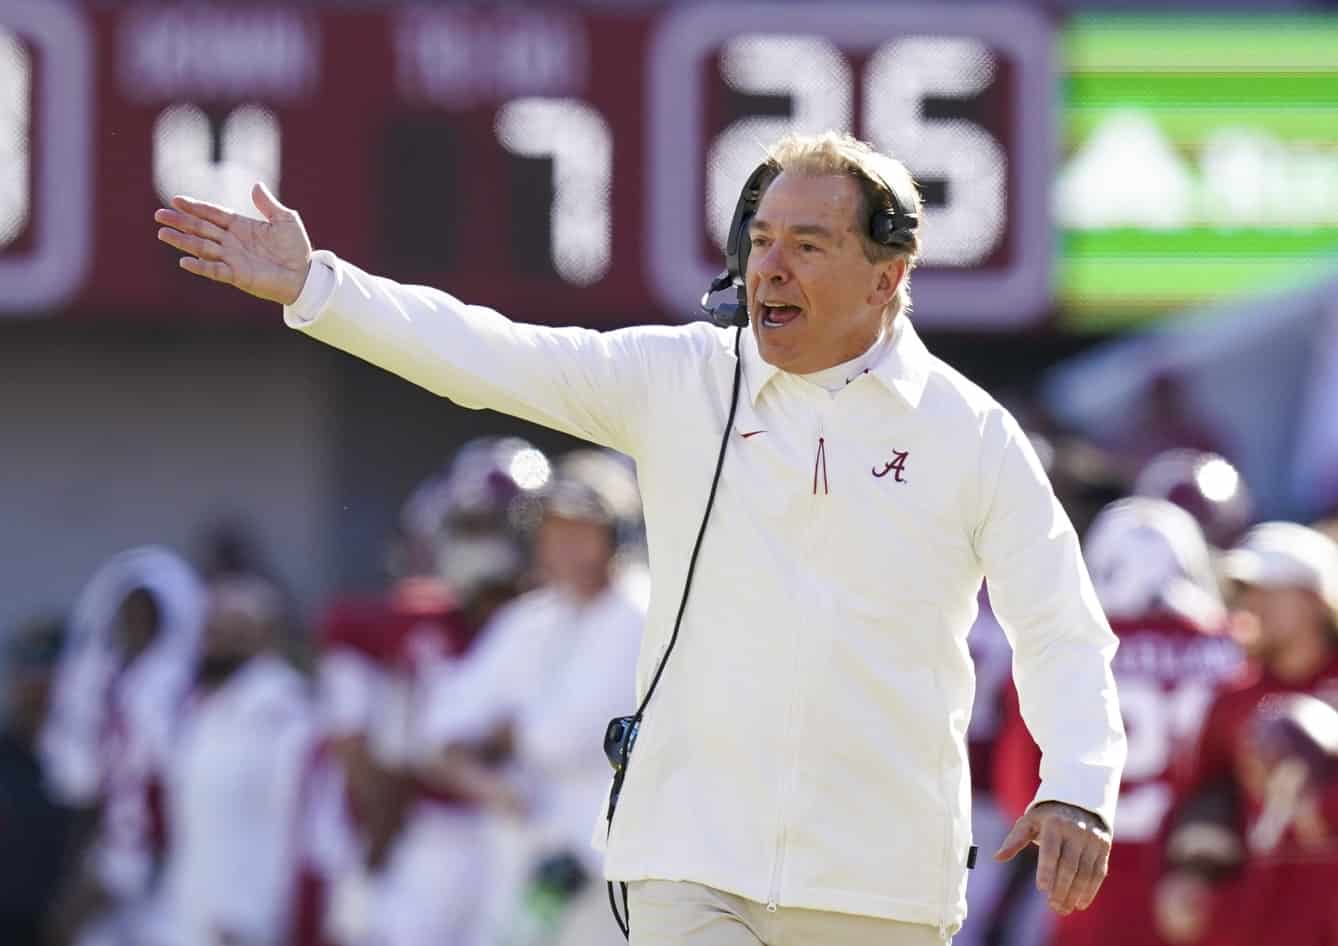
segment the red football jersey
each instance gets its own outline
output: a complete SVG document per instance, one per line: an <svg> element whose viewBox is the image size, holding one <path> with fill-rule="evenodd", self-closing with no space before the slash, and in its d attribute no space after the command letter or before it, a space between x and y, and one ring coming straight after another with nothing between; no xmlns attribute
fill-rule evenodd
<svg viewBox="0 0 1338 946"><path fill-rule="evenodd" d="M1193 743L1216 688L1239 668L1239 650L1231 639L1175 615L1159 614L1111 624L1121 643L1112 664L1128 741L1128 756L1121 784L1108 876L1090 909L1057 918L1051 946L1165 946L1154 927L1151 908L1152 891L1160 872L1159 829L1172 804L1174 759ZM1020 713L1016 691L1010 688L996 759L995 782L1001 800L1014 818L1019 817L1038 789L1040 753L1026 729Z"/></svg>
<svg viewBox="0 0 1338 946"><path fill-rule="evenodd" d="M329 610L322 629L321 644L327 711L335 720L334 730L362 729L375 740L389 736L395 742L406 737L422 700L449 670L450 662L467 652L478 632L439 582L429 579L408 579L395 584L384 599L344 599Z"/></svg>
<svg viewBox="0 0 1338 946"><path fill-rule="evenodd" d="M472 645L477 632L440 583L430 579L408 579L395 584L384 598L342 598L330 605L320 626L319 639L323 703L330 737L358 733L372 742L384 742L386 728L400 731L395 740L404 739L417 705L438 674ZM357 838L368 830L366 813L359 811L355 795L327 743L315 748L306 774L304 807L293 891L290 943L294 946L334 946L325 929L333 879L364 856L363 843ZM459 805L459 799L422 785L414 785L415 797Z"/></svg>
<svg viewBox="0 0 1338 946"><path fill-rule="evenodd" d="M1286 683L1254 665L1226 686L1213 701L1194 752L1186 757L1177 776L1177 805L1193 799L1198 793L1227 781L1237 786L1236 831L1244 843L1248 858L1241 872L1216 888L1211 926L1202 942L1223 946L1279 942L1294 946L1338 946L1338 912L1333 894L1338 877L1338 817L1338 791L1331 786L1324 796L1323 819L1329 826L1317 839L1313 831L1303 840L1284 815L1277 828L1269 829L1277 814L1258 790L1251 790L1244 760L1247 729L1264 699L1273 694L1303 692L1333 700L1338 690L1338 662L1336 658L1307 680Z"/></svg>
<svg viewBox="0 0 1338 946"><path fill-rule="evenodd" d="M336 601L327 611L321 626L319 648L324 653L345 649L360 654L386 669L402 672L423 659L436 655L457 656L467 649L476 633L448 592L437 582L425 579L408 579L395 584L386 597L346 598Z"/></svg>

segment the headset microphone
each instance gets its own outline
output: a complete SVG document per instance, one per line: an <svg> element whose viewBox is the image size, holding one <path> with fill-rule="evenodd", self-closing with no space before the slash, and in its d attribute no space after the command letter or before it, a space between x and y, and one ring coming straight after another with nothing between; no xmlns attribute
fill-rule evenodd
<svg viewBox="0 0 1338 946"><path fill-rule="evenodd" d="M701 298L700 307L709 317L713 324L721 328L736 327L746 327L749 321L746 298L746 291L741 281L736 287L733 275L727 269L716 277ZM710 298L713 294L732 288L736 289L738 302L710 304Z"/></svg>
<svg viewBox="0 0 1338 946"><path fill-rule="evenodd" d="M768 160L759 165L749 176L739 196L728 232L726 246L726 269L715 278L701 300L701 308L718 327L747 327L749 321L745 283L748 255L750 248L749 224L755 214L765 189L781 171L780 165ZM708 297L732 287L736 290L737 302L711 304Z"/></svg>

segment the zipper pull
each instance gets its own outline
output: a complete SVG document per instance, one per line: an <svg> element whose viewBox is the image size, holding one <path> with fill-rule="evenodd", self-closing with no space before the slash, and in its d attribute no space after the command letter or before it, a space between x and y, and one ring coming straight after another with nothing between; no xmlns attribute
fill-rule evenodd
<svg viewBox="0 0 1338 946"><path fill-rule="evenodd" d="M776 913L778 909L778 904L774 901L768 901L766 905L766 911L769 913Z"/></svg>

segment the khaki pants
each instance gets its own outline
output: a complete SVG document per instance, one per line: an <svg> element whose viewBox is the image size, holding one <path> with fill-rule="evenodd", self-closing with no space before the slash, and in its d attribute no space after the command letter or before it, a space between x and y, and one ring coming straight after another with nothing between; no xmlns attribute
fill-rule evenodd
<svg viewBox="0 0 1338 946"><path fill-rule="evenodd" d="M765 905L694 883L648 880L629 884L631 946L944 946L948 941L936 927L832 912L787 908L768 913Z"/></svg>
<svg viewBox="0 0 1338 946"><path fill-rule="evenodd" d="M628 946L611 912L606 885L602 877L593 875L590 880L568 907L564 914L558 936L553 946Z"/></svg>

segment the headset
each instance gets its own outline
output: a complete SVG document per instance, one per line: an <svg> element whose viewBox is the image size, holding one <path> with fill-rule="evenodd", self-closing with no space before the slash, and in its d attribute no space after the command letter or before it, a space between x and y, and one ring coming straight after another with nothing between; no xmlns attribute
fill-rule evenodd
<svg viewBox="0 0 1338 946"><path fill-rule="evenodd" d="M719 447L713 478L697 536L690 556L684 586L669 642L657 665L646 692L634 714L610 720L604 735L604 751L614 771L606 818L609 832L642 719L674 648L688 600L698 557L712 510L737 409L742 369L740 345L743 330L749 323L745 278L751 242L749 227L766 189L783 170L775 160L766 160L750 174L737 201L726 242L726 269L714 279L700 301L701 308L716 326L736 329L733 348L735 359L730 408ZM891 207L874 209L867 228L871 238L882 246L913 249L918 221L914 201L883 181L891 197ZM620 915L613 881L607 882L610 907L621 932L630 939L630 921L626 885L621 883L622 911ZM711 295L734 288L736 302L710 304Z"/></svg>

